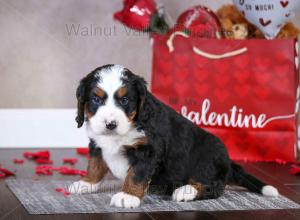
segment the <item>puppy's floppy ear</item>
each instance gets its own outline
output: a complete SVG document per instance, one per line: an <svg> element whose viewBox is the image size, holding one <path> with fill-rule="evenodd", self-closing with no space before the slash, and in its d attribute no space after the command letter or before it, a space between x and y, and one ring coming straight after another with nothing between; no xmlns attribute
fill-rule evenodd
<svg viewBox="0 0 300 220"><path fill-rule="evenodd" d="M86 78L83 78L80 82L80 84L77 89L76 91L77 103L77 114L76 121L78 124L78 128L82 127L82 126L84 122L84 117L85 105L86 99L85 101L86 89Z"/></svg>
<svg viewBox="0 0 300 220"><path fill-rule="evenodd" d="M141 77L137 76L135 76L134 83L136 88L139 95L139 110L141 110L145 101L146 96L147 92L147 84L145 80Z"/></svg>

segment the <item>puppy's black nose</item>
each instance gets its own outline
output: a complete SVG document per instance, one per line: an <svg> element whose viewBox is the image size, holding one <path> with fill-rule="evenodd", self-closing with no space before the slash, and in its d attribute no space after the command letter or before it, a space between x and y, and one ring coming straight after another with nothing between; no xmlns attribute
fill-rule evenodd
<svg viewBox="0 0 300 220"><path fill-rule="evenodd" d="M114 130L117 126L117 125L116 121L113 121L106 123L106 128L110 130Z"/></svg>

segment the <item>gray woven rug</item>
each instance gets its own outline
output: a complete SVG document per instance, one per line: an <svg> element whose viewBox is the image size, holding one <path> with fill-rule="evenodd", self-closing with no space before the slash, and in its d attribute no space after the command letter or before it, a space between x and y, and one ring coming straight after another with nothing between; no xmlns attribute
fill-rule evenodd
<svg viewBox="0 0 300 220"><path fill-rule="evenodd" d="M8 186L24 206L30 214L51 214L74 213L104 213L127 212L131 212L184 211L214 211L237 210L281 209L299 209L300 205L283 196L276 198L268 198L242 190L227 189L222 197L211 200L187 202L172 202L168 196L154 195L147 195L142 203L141 207L134 209L127 209L117 208L109 206L111 196L120 189L120 182L113 180L104 181L101 188L98 193L81 195L71 195L65 196L60 192L56 192L56 188L66 188L72 182L62 181L40 181L21 179L8 179L6 181Z"/></svg>

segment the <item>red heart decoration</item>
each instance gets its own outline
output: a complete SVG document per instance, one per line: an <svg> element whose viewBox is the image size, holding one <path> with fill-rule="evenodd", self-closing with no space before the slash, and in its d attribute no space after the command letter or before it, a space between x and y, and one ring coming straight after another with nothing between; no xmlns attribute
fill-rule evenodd
<svg viewBox="0 0 300 220"><path fill-rule="evenodd" d="M217 61L213 62L213 64L215 68L216 72L220 73L221 74L226 74L228 71L230 67L231 66L229 62L225 62L222 60L215 60Z"/></svg>
<svg viewBox="0 0 300 220"><path fill-rule="evenodd" d="M209 68L203 69L199 69L196 67L195 69L194 67L194 72L197 72L197 76L196 74L195 79L197 82L203 82L208 77L210 73L208 69Z"/></svg>
<svg viewBox="0 0 300 220"><path fill-rule="evenodd" d="M262 100L267 98L268 97L270 93L269 89L268 89L265 87L258 87L254 89L255 94L259 97L258 98L262 99Z"/></svg>
<svg viewBox="0 0 300 220"><path fill-rule="evenodd" d="M182 96L183 95L188 91L189 87L189 85L185 83L180 82L176 82L175 85L176 92Z"/></svg>
<svg viewBox="0 0 300 220"><path fill-rule="evenodd" d="M161 87L167 88L170 87L173 81L172 76L169 74L160 74L159 79L160 85L157 85L158 88Z"/></svg>
<svg viewBox="0 0 300 220"><path fill-rule="evenodd" d="M229 96L229 94L227 90L226 89L220 90L218 89L214 91L214 93L215 97L219 100L217 101L224 102Z"/></svg>
<svg viewBox="0 0 300 220"><path fill-rule="evenodd" d="M247 96L250 90L250 87L247 85L235 85L234 89L235 91L235 95L236 93L239 97L243 98L247 98Z"/></svg>
<svg viewBox="0 0 300 220"><path fill-rule="evenodd" d="M157 68L160 70L164 70L162 71L166 74L170 74L173 66L172 62L168 62L170 61L164 59L160 59L158 62L159 67Z"/></svg>
<svg viewBox="0 0 300 220"><path fill-rule="evenodd" d="M179 53L181 54L176 54L175 57L175 61L177 64L177 65L182 67L187 65L188 64L190 59L190 55L186 53Z"/></svg>
<svg viewBox="0 0 300 220"><path fill-rule="evenodd" d="M284 49L285 48L281 48L276 54L274 54L276 59L276 63L285 62L286 62L287 58L288 60L287 56L289 55L289 51Z"/></svg>
<svg viewBox="0 0 300 220"><path fill-rule="evenodd" d="M280 87L285 88L289 88L290 84L290 80L286 78L281 78L278 82L278 86L280 86L279 89Z"/></svg>
<svg viewBox="0 0 300 220"><path fill-rule="evenodd" d="M199 95L201 97L202 97L207 94L209 88L208 84L202 83L204 84L198 84L195 88L194 86L194 90L196 90L198 96Z"/></svg>
<svg viewBox="0 0 300 220"><path fill-rule="evenodd" d="M164 44L162 44L158 47L160 47L159 55L161 59L162 60L169 59L171 54L170 55L169 48ZM155 40L154 42L156 43Z"/></svg>
<svg viewBox="0 0 300 220"><path fill-rule="evenodd" d="M189 69L187 68L183 68L181 69L177 69L176 72L176 76L177 80L182 81L184 81L190 73Z"/></svg>
<svg viewBox="0 0 300 220"><path fill-rule="evenodd" d="M194 62L197 66L198 67L202 68L207 64L209 60L206 58L195 54L194 58Z"/></svg>
<svg viewBox="0 0 300 220"><path fill-rule="evenodd" d="M216 83L219 87L223 87L227 85L230 80L230 76L228 74L226 75L224 74L220 77L219 75L215 75L214 78Z"/></svg>
<svg viewBox="0 0 300 220"><path fill-rule="evenodd" d="M274 68L274 69L277 74L278 75L282 77L286 76L290 69L290 65L286 64L281 64L283 65L276 65Z"/></svg>
<svg viewBox="0 0 300 220"><path fill-rule="evenodd" d="M249 56L245 55L239 55L241 56L236 56L234 60L235 65L240 68L243 69L247 67L250 61L250 60Z"/></svg>
<svg viewBox="0 0 300 220"><path fill-rule="evenodd" d="M261 58L256 58L255 61L255 66L257 69L258 70L264 70L268 69L271 63L271 62L270 58L266 57L262 57L264 56L262 54Z"/></svg>
<svg viewBox="0 0 300 220"><path fill-rule="evenodd" d="M250 75L250 71L249 71L246 69L242 70L239 70L235 71L234 75L235 79L242 83L246 81L249 77Z"/></svg>
<svg viewBox="0 0 300 220"><path fill-rule="evenodd" d="M218 38L218 34L222 33L222 29L219 21L216 15L209 9L205 7L201 6L195 6L182 13L177 20L176 24L181 27L181 26L189 31L192 36L202 37L209 38Z"/></svg>
<svg viewBox="0 0 300 220"><path fill-rule="evenodd" d="M270 81L270 74L269 72L265 72L259 71L261 72L257 72L254 74L257 82L259 84L268 84Z"/></svg>

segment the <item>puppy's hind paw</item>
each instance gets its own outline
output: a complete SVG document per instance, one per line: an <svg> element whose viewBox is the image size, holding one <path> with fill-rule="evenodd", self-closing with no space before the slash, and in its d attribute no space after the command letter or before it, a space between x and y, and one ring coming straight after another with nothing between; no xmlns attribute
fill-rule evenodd
<svg viewBox="0 0 300 220"><path fill-rule="evenodd" d="M191 185L185 185L178 188L173 192L172 197L173 200L178 202L182 201L186 202L187 201L191 201L195 199L197 195L198 192L196 188L195 188Z"/></svg>
<svg viewBox="0 0 300 220"><path fill-rule="evenodd" d="M277 189L274 187L270 185L267 185L263 186L261 193L265 196L272 197L278 197L279 193Z"/></svg>

